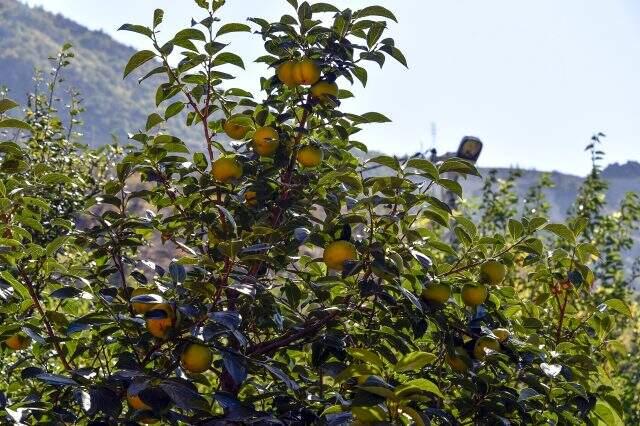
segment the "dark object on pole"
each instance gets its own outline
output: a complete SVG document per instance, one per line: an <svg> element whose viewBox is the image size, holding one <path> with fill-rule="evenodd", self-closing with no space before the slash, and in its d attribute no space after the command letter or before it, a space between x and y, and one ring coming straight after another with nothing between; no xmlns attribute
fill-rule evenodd
<svg viewBox="0 0 640 426"><path fill-rule="evenodd" d="M476 137L470 136L464 136L459 146L456 157L475 163L479 157L482 151L483 145L480 139Z"/></svg>

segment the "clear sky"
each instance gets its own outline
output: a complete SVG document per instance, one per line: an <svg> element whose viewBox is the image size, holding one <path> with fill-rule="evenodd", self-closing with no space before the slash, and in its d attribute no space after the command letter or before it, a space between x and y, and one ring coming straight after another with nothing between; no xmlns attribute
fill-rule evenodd
<svg viewBox="0 0 640 426"><path fill-rule="evenodd" d="M486 146L478 164L482 166L512 166L586 174L590 162L582 149L593 132L601 131L607 134L604 147L607 162L640 161L640 0L547 0L525 1L503 0L380 0L376 1L334 0L338 6L356 8L378 3L394 11L400 24L392 24L390 34L408 58L409 70L390 60L383 70L371 67L366 91L356 85L353 90L357 97L344 105L351 112L379 111L390 117L394 123L371 125L357 137L371 148L390 153L405 154L432 147L431 122L437 126L436 144L439 151L454 150L463 135L475 135L483 140ZM123 22L149 24L153 9L160 7L166 11L164 28L167 36L189 25L191 16L200 16L190 0L22 0L69 17L93 29L102 29L124 43L141 48L147 47L139 36L115 31ZM285 0L228 0L222 16L224 20L242 22L249 16L262 16L275 20L283 13L293 10ZM250 63L262 53L260 37L240 32L232 45L249 66L236 82L236 86L256 90L265 65Z"/></svg>

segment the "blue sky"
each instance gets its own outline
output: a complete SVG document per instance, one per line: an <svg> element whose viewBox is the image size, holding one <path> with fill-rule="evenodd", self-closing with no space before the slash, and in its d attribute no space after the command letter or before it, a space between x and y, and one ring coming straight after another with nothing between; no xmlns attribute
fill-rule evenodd
<svg viewBox="0 0 640 426"><path fill-rule="evenodd" d="M371 68L366 91L354 86L355 99L345 103L345 109L354 112L380 111L390 117L394 123L370 126L357 137L374 149L397 154L411 153L432 146L431 123L435 123L437 131L436 142L439 151L454 150L463 135L476 135L484 141L485 148L479 162L480 166L513 166L585 174L589 169L589 159L582 149L593 132L602 131L608 135L604 147L607 162L640 161L640 3L636 0L544 0L530 1L498 0L378 0L377 4L393 9L400 24L392 24L390 33L409 61L409 70L389 61L383 70ZM196 7L188 0L25 0L74 19L93 29L101 29L127 44L144 49L144 41L134 35L115 31L123 22L149 24L153 9L160 7L166 10L164 29L168 36L188 25L192 16L198 16ZM225 21L243 21L249 16L264 16L275 20L291 8L284 0L227 0L222 16ZM231 46L249 63L263 52L259 37L240 33ZM263 64L250 64L234 86L257 90L259 76L266 71ZM333 3L345 7L358 8L374 3L360 0L340 0Z"/></svg>

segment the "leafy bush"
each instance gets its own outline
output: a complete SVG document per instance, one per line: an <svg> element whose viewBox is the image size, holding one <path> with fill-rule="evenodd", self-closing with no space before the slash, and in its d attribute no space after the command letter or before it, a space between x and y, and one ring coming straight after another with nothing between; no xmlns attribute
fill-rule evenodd
<svg viewBox="0 0 640 426"><path fill-rule="evenodd" d="M340 100L353 95L343 87L346 81L367 83L367 62L382 66L388 57L407 63L391 38L382 38L393 12L379 6L353 10L289 0L294 9L277 22L249 19L265 45L268 76L261 79L262 101L243 89L230 87L230 66L244 67L243 58L228 49L229 33L251 31L249 24L219 23L216 15L222 3L196 0L205 17L166 41L159 40L163 11L155 10L152 27L127 24L121 28L147 37L151 48L134 54L125 70L125 76L146 63L158 65L151 73L165 77L155 97L166 113L149 115L145 132L131 135L136 147L93 152L72 144L50 103L28 110L24 120L1 116L0 125L32 135L1 143L0 190L3 223L1 243L2 348L0 412L8 420L42 424L118 424L127 422L210 425L256 423L316 424L622 424L625 376L615 377L623 346L611 338L621 333L631 312L625 291L595 292L604 265L596 260L601 251L623 247L593 237L602 222L580 212L565 224L549 223L529 206L525 215L516 220L515 200L507 183L496 196L489 180L481 220L462 209L455 210L432 194L437 186L462 196L460 184L449 175L480 175L472 164L456 158L436 164L418 157L405 161L381 155L363 164L354 153L367 147L354 139L364 124L389 120L380 113L351 114L341 110ZM153 130L186 108L188 124L202 127L204 152L190 153L183 140ZM534 203L544 206L541 186L532 189ZM370 176L367 168L384 165L387 175ZM180 63L173 64L168 57L175 48L182 48ZM237 140L229 147L222 144L222 132ZM4 98L0 114L18 105ZM587 185L582 200L597 190ZM627 214L626 229L638 221ZM636 211L631 195L627 210ZM210 118L222 111L224 120ZM113 170L103 167L118 160Z"/></svg>

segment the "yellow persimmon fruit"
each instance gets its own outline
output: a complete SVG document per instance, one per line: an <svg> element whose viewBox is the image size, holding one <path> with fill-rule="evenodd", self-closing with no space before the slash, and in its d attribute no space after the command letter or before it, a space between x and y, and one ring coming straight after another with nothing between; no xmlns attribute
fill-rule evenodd
<svg viewBox="0 0 640 426"><path fill-rule="evenodd" d="M450 297L451 293L451 289L449 285L441 283L432 283L425 286L422 292L422 298L427 301L441 304L446 302Z"/></svg>
<svg viewBox="0 0 640 426"><path fill-rule="evenodd" d="M317 146L313 145L306 145L299 149L297 155L297 159L298 163L304 167L312 168L318 166L322 162L323 158L323 153L321 149Z"/></svg>
<svg viewBox="0 0 640 426"><path fill-rule="evenodd" d="M254 150L258 155L263 156L272 156L276 151L279 145L279 137L278 133L274 128L270 127L261 127L255 131L253 138L253 146Z"/></svg>
<svg viewBox="0 0 640 426"><path fill-rule="evenodd" d="M244 198L247 205L254 207L258 205L257 195L256 191L249 190L244 193Z"/></svg>
<svg viewBox="0 0 640 426"><path fill-rule="evenodd" d="M13 350L22 350L28 348L31 343L31 338L27 336L17 334L11 336L5 340L6 346Z"/></svg>
<svg viewBox="0 0 640 426"><path fill-rule="evenodd" d="M242 114L233 115L224 121L223 126L224 131L230 138L235 140L239 140L243 139L253 126L253 122L250 116Z"/></svg>
<svg viewBox="0 0 640 426"><path fill-rule="evenodd" d="M167 337L175 325L176 321L176 315L171 305L165 303L153 305L152 307L146 314L146 325L149 332L155 337L163 339ZM160 314L164 311L164 315Z"/></svg>
<svg viewBox="0 0 640 426"><path fill-rule="evenodd" d="M135 391L131 391L132 387L127 388L127 396L126 394L128 404L135 410L150 410L153 408L146 404L145 404L139 396Z"/></svg>
<svg viewBox="0 0 640 426"><path fill-rule="evenodd" d="M132 302L132 308L135 314L143 314L149 311L154 305L154 303L150 303ZM132 290L131 297L143 295L158 295L154 291L142 287Z"/></svg>
<svg viewBox="0 0 640 426"><path fill-rule="evenodd" d="M506 269L505 265L500 262L496 260L488 260L481 265L480 270L480 281L487 284L496 285L500 284L504 279L506 275Z"/></svg>
<svg viewBox="0 0 640 426"><path fill-rule="evenodd" d="M222 183L227 183L235 179L239 179L242 175L242 164L234 157L222 157L214 161L212 168L212 174L215 180Z"/></svg>
<svg viewBox="0 0 640 426"><path fill-rule="evenodd" d="M189 343L181 354L181 365L186 370L193 373L201 373L209 369L213 358L213 354L210 348L204 345L196 343Z"/></svg>
<svg viewBox="0 0 640 426"><path fill-rule="evenodd" d="M486 287L482 284L464 284L461 294L461 298L465 305L472 307L483 304L488 296L488 292Z"/></svg>
<svg viewBox="0 0 640 426"><path fill-rule="evenodd" d="M338 240L331 243L325 247L323 255L323 260L327 267L330 269L341 271L344 269L344 262L348 260L357 260L357 251L355 245L348 241Z"/></svg>
<svg viewBox="0 0 640 426"><path fill-rule="evenodd" d="M454 371L463 372L467 372L470 368L472 364L471 360L468 355L464 348L460 347L455 347L452 353L447 353L445 356L445 361Z"/></svg>
<svg viewBox="0 0 640 426"><path fill-rule="evenodd" d="M504 328L497 328L491 331L496 336L499 341L499 342L503 343L508 340L511 335L510 331Z"/></svg>
<svg viewBox="0 0 640 426"><path fill-rule="evenodd" d="M311 95L322 103L324 103L331 100L331 97L337 97L338 93L338 87L335 82L319 81L311 87Z"/></svg>
<svg viewBox="0 0 640 426"><path fill-rule="evenodd" d="M296 61L288 60L278 66L276 73L279 80L284 84L290 87L293 87L297 85L297 81L294 76L294 70L296 65Z"/></svg>
<svg viewBox="0 0 640 426"><path fill-rule="evenodd" d="M500 342L496 339L492 337L488 336L483 336L478 338L474 346L473 353L475 358L479 360L484 360L487 355L492 352L500 352Z"/></svg>
<svg viewBox="0 0 640 426"><path fill-rule="evenodd" d="M296 83L302 85L312 85L316 83L320 78L320 69L316 63L312 60L308 59L305 59L296 63L293 68L293 77Z"/></svg>

